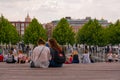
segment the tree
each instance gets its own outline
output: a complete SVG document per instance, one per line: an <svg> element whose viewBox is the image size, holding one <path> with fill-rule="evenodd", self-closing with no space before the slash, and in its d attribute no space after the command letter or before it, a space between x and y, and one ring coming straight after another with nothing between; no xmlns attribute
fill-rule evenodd
<svg viewBox="0 0 120 80"><path fill-rule="evenodd" d="M56 39L57 40L59 44L64 45L67 43L70 44L74 44L75 42L75 36L74 38L75 34L73 31L72 27L70 27L70 26L66 19L64 18L62 18L54 29L52 35L52 37Z"/></svg>
<svg viewBox="0 0 120 80"><path fill-rule="evenodd" d="M47 40L47 36L46 31L43 27L42 24L39 23L35 17L33 20L32 18L32 21L26 29L25 31L24 38L23 39L26 44L32 43L31 44L37 45L37 40L40 38L44 38L42 39Z"/></svg>
<svg viewBox="0 0 120 80"><path fill-rule="evenodd" d="M120 43L120 21L118 19L115 24L111 24L108 29L109 30L108 34L109 32L109 43L113 45L118 44Z"/></svg>
<svg viewBox="0 0 120 80"><path fill-rule="evenodd" d="M87 23L80 29L79 30L76 37L77 43L91 45L96 45L101 46L105 45L105 42L103 34L104 33L103 29L104 30L101 25L100 25L96 19L92 20L88 20L90 21Z"/></svg>
<svg viewBox="0 0 120 80"><path fill-rule="evenodd" d="M1 16L0 19L0 43L1 41L4 45L4 43L9 44L11 42L13 44L15 44L19 41L20 37L17 31L13 25L6 19L5 20L4 16Z"/></svg>

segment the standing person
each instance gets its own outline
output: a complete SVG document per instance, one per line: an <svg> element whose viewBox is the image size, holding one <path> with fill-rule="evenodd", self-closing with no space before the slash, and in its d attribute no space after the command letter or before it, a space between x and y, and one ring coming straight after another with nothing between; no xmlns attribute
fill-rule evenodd
<svg viewBox="0 0 120 80"><path fill-rule="evenodd" d="M52 59L50 60L50 64L49 67L62 67L63 64L65 62L65 54L64 54L64 51L62 50L62 47L61 48L55 39L49 39L50 53L51 53ZM60 56L59 58L58 55ZM61 54L59 54L60 52ZM62 57L60 58L60 57Z"/></svg>
<svg viewBox="0 0 120 80"><path fill-rule="evenodd" d="M13 55L16 55L17 54L17 50L15 46L13 50Z"/></svg>
<svg viewBox="0 0 120 80"><path fill-rule="evenodd" d="M27 58L29 55L30 48L29 45L26 46L26 50Z"/></svg>
<svg viewBox="0 0 120 80"><path fill-rule="evenodd" d="M38 42L38 46L34 48L33 52L31 56L31 59L34 63L34 67L48 68L49 64L49 61L51 57L50 54L50 49L49 48L45 46L45 41L41 39L39 39Z"/></svg>
<svg viewBox="0 0 120 80"><path fill-rule="evenodd" d="M90 55L88 51L89 50L85 50L84 54L83 55L83 63L91 63L90 59Z"/></svg>
<svg viewBox="0 0 120 80"><path fill-rule="evenodd" d="M2 55L3 51L2 52L2 47L0 45L0 55Z"/></svg>

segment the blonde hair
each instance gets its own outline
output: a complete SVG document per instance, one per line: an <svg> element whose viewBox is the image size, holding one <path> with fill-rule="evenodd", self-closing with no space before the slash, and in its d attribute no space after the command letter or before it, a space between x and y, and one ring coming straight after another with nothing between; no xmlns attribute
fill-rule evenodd
<svg viewBox="0 0 120 80"><path fill-rule="evenodd" d="M77 52L79 51L75 50L73 51L73 55L75 55L79 53Z"/></svg>

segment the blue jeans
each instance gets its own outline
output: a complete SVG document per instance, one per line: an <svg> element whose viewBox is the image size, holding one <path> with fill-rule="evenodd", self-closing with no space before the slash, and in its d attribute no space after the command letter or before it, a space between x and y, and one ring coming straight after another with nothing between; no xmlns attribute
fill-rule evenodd
<svg viewBox="0 0 120 80"><path fill-rule="evenodd" d="M73 60L72 63L79 63L79 60Z"/></svg>
<svg viewBox="0 0 120 80"><path fill-rule="evenodd" d="M56 63L52 60L51 59L49 66L50 67L62 67L63 64L60 64Z"/></svg>

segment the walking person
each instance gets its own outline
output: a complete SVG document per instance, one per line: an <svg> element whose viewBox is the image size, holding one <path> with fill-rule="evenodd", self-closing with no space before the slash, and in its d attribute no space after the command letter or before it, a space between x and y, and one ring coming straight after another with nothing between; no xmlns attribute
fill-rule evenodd
<svg viewBox="0 0 120 80"><path fill-rule="evenodd" d="M49 67L62 67L62 66L65 61L65 55L63 50L62 47L61 48L55 39L49 39L50 53L52 57L50 61L50 63ZM60 53L60 54L59 55L59 53Z"/></svg>
<svg viewBox="0 0 120 80"><path fill-rule="evenodd" d="M34 48L33 53L31 55L31 59L34 63L34 67L44 68L48 68L49 64L49 60L51 59L50 53L50 49L49 48L45 46L45 41L43 39L39 39L38 42L38 46Z"/></svg>

